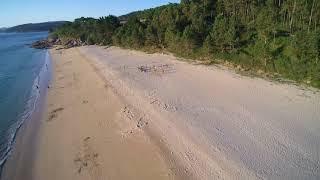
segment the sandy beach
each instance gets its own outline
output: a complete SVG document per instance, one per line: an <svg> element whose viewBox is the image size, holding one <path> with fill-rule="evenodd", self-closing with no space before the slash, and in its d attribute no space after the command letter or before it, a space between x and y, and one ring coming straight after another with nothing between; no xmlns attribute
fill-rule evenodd
<svg viewBox="0 0 320 180"><path fill-rule="evenodd" d="M168 165L161 153L159 148L153 144L139 127L135 123L130 121L131 116L126 104L113 93L108 85L98 75L90 64L83 58L80 55L76 49L59 51L52 50L51 54L53 61L53 77L52 84L49 90L45 113L41 119L37 142L34 155L27 162L25 158L32 154L26 152L13 162L8 165L4 173L3 179L55 180L60 179L175 179L175 175ZM18 152L25 152L29 146L20 144ZM14 166L20 163L23 168L18 169Z"/></svg>
<svg viewBox="0 0 320 180"><path fill-rule="evenodd" d="M310 90L292 85L277 83L258 78L245 77L223 67L196 65L178 60L174 56L159 54L146 54L141 52L124 50L116 47L106 48L96 46L80 47L80 52L97 67L116 92L127 100L144 115L144 119L149 123L145 131L155 139L162 139L161 147L165 146L175 159L184 165L184 172L198 179L319 179L320 173L319 157L320 143L320 111L320 95L318 90Z"/></svg>
<svg viewBox="0 0 320 180"><path fill-rule="evenodd" d="M17 180L98 179L208 179L320 179L320 93L316 90L303 89L297 86L272 82L258 78L244 77L222 67L196 65L178 60L174 56L159 54L149 54L112 47L87 46L62 50L51 50L53 69L52 84L49 89L45 108L32 149L26 148L25 141L18 138L17 147L6 166L3 179Z"/></svg>

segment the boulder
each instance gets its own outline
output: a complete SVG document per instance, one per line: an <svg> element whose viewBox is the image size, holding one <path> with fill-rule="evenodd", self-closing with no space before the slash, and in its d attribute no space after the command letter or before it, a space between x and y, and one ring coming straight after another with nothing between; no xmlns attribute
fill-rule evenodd
<svg viewBox="0 0 320 180"><path fill-rule="evenodd" d="M31 47L37 49L48 49L52 48L53 44L54 43L47 41L49 40L39 40L41 41L37 41L31 44Z"/></svg>
<svg viewBox="0 0 320 180"><path fill-rule="evenodd" d="M85 45L82 41L78 39L74 39L66 41L62 41L61 39L52 37L47 38L49 39L37 41L31 44L32 49L33 48L40 49L49 49L53 47L55 45L62 45L66 48L69 48L81 46Z"/></svg>

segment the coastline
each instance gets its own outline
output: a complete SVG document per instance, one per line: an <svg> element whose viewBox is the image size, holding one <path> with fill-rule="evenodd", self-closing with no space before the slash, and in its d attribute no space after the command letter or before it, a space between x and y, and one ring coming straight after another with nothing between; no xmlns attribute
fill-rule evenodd
<svg viewBox="0 0 320 180"><path fill-rule="evenodd" d="M22 179L26 180L87 179L160 179L178 179L176 175L166 162L158 147L154 145L141 129L137 128L135 123L129 120L130 114L125 110L126 106L106 85L104 81L97 75L92 66L73 49L66 50L50 50L52 61L53 75L43 110L39 108L35 115L40 118L24 125L19 133L13 154L5 166L3 179L18 180ZM122 131L129 126L136 128L125 133Z"/></svg>
<svg viewBox="0 0 320 180"><path fill-rule="evenodd" d="M138 51L130 51L115 47L105 48L98 45L67 49L51 49L50 53L52 58L53 76L42 118L35 127L39 126L38 136L33 141L33 148L25 149L17 145L22 158L12 160L7 172L12 174L7 179L18 180L16 173L25 180L88 179L229 179L241 178L246 179L274 178L279 177L290 179L297 177L303 179L317 177L319 170L317 164L319 158L317 146L319 142L317 129L320 125L317 121L320 93L300 89L294 86L274 83L258 78L243 77L232 72L214 67L198 66L176 60L173 56L154 54L149 55ZM304 163L307 167L296 167L290 170L297 163ZM278 154L280 148L287 155ZM280 169L277 174L272 173L274 169ZM20 167L11 164L22 162ZM150 67L150 71L143 71L145 67Z"/></svg>
<svg viewBox="0 0 320 180"><path fill-rule="evenodd" d="M20 126L15 133L12 146L7 158L4 163L2 169L0 178L1 180L10 179L22 179L31 180L31 169L37 149L37 144L39 136L40 124L44 113L47 95L47 88L50 83L50 80L52 76L51 58L48 50L47 52L45 62L39 74L38 78L38 82L33 85L39 87L39 92L37 99L35 100L33 110L30 111L30 115L22 121Z"/></svg>

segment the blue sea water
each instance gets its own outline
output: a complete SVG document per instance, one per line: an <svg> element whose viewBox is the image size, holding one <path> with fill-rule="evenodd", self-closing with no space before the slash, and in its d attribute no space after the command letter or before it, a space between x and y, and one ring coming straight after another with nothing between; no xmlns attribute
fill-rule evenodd
<svg viewBox="0 0 320 180"><path fill-rule="evenodd" d="M39 76L46 64L48 53L46 50L30 49L30 44L35 41L46 38L49 34L46 32L41 32L39 33L0 33L0 166L2 166L10 152L11 149L14 142L14 139L18 130L25 121L29 119L35 107L37 99L39 98L38 86Z"/></svg>

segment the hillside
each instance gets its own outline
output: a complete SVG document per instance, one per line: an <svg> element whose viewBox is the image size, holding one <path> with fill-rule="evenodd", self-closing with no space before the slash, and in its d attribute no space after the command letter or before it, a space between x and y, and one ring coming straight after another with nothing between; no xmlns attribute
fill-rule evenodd
<svg viewBox="0 0 320 180"><path fill-rule="evenodd" d="M68 22L66 21L55 21L53 22L35 23L25 24L12 27L8 28L3 31L8 32L33 32L46 31L50 31L56 28L61 26L66 23Z"/></svg>
<svg viewBox="0 0 320 180"><path fill-rule="evenodd" d="M193 59L208 60L212 63L221 62L231 65L242 71L257 73L261 75L277 78L282 77L320 88L320 11L316 10L320 8L320 2L315 0L285 0L277 1L269 0L253 1L233 0L182 0L180 4L170 4L156 8L135 12L118 18L114 16L104 17L99 19L87 18L81 18L70 24L58 29L55 33L59 38L77 39L90 44L114 45L126 48L153 51L168 51L176 55Z"/></svg>
<svg viewBox="0 0 320 180"><path fill-rule="evenodd" d="M169 3L171 4L161 6L154 8L147 9L139 11L135 11L124 15L119 16L118 19L121 21L127 21L131 18L135 18L133 17L140 18L146 18L148 15L156 10L162 10L170 6L178 6L178 4L174 3Z"/></svg>
<svg viewBox="0 0 320 180"><path fill-rule="evenodd" d="M6 29L7 28L0 28L0 32L4 32Z"/></svg>
<svg viewBox="0 0 320 180"><path fill-rule="evenodd" d="M136 11L123 15L122 15L117 18L121 21L126 21L131 17L138 16L144 11Z"/></svg>

